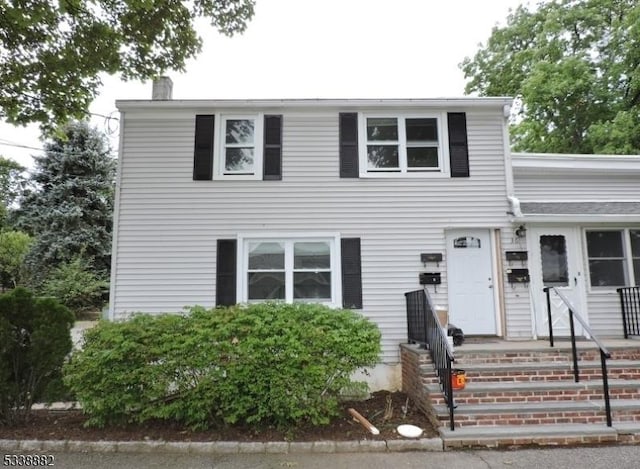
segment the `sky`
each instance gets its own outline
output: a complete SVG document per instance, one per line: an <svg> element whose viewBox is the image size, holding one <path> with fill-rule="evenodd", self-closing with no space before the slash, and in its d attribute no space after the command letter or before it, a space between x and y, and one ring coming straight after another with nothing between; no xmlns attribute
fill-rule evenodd
<svg viewBox="0 0 640 469"><path fill-rule="evenodd" d="M218 33L203 20L197 25L204 42L202 53L188 62L185 73L167 71L173 82L173 99L330 98L412 98L455 97L464 95L464 77L459 65L466 56L472 56L489 37L494 26L505 23L509 10L518 6L523 0L256 0L255 15L244 34L228 38ZM114 102L119 99L151 99L151 82L123 82L116 76L104 76L100 94L90 107L93 125L106 132L115 153L118 145L118 113ZM11 158L29 168L33 166L31 155L41 155L43 145L37 125L19 128L0 122L0 155ZM16 144L34 148L18 148Z"/></svg>

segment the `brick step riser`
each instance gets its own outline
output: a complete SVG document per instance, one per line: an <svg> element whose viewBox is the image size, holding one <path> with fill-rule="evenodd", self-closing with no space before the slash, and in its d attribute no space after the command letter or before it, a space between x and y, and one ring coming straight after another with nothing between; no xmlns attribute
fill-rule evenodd
<svg viewBox="0 0 640 469"><path fill-rule="evenodd" d="M506 381L517 382L540 381L560 381L565 380L574 381L574 375L572 370L554 371L546 371L542 370L538 371L520 371L508 370L492 372L470 371L465 371L467 381L478 382L495 382ZM609 380L617 379L622 380L640 380L640 369L607 369L607 375ZM600 369L585 369L579 371L579 381L598 380L602 380L602 373ZM431 376L425 376L425 379L431 379Z"/></svg>
<svg viewBox="0 0 640 469"><path fill-rule="evenodd" d="M567 424L606 424L606 417L604 411L590 411L560 412L554 412L542 413L538 412L532 413L478 414L464 414L456 413L454 419L456 427L463 426L513 425ZM615 422L640 422L640 410L631 412L617 411L612 411L612 420ZM449 425L449 416L448 415L439 415L438 418L442 426Z"/></svg>
<svg viewBox="0 0 640 469"><path fill-rule="evenodd" d="M455 353L457 367L462 363L526 363L549 362L572 362L572 356L571 352L549 352L537 351L535 352L503 353L497 352L469 353ZM611 356L608 360L609 363L616 360L640 360L640 351L637 349L625 350L611 351ZM595 361L600 362L600 356L599 352L588 351L578 352L578 359L585 361Z"/></svg>
<svg viewBox="0 0 640 469"><path fill-rule="evenodd" d="M461 405L516 403L564 402L571 401L594 401L603 402L604 398L601 390L592 390L568 391L556 391L518 392L518 391L499 393L468 393L464 391L459 391L454 393L454 397L456 404ZM640 391L636 389L610 389L610 400L640 399ZM432 394L431 399L432 404L437 405L445 405L444 397L440 394L436 395Z"/></svg>
<svg viewBox="0 0 640 469"><path fill-rule="evenodd" d="M470 364L490 364L495 365L529 363L564 363L568 364L572 362L572 358L565 356L549 356L545 355L539 356L507 357L501 355L497 356L479 356L477 357L464 355L466 356L457 357L455 362L451 365L454 367L460 368Z"/></svg>
<svg viewBox="0 0 640 469"><path fill-rule="evenodd" d="M506 369L502 371L492 371L490 372L470 370L465 370L466 377L468 382L506 382L553 381L574 380L574 375L572 369L562 370L539 370L521 371L510 369ZM607 373L609 380L617 379L622 380L640 380L640 369L634 368L608 368ZM600 368L584 368L579 371L580 381L595 380L602 380L602 373ZM422 373L422 380L425 384L438 382L438 378L431 369L429 372Z"/></svg>
<svg viewBox="0 0 640 469"><path fill-rule="evenodd" d="M512 383L516 383L521 384L526 383L530 383L534 386L540 383L546 383L550 384L561 383L574 383L573 376L568 376L561 378L556 377L550 378L532 376L530 377L516 377L516 379L506 377L489 379L477 378L471 378L467 377L467 385L478 384L490 384L503 383L507 386ZM608 379L611 384L613 380L634 380L640 383L640 377L634 377L626 375L616 376L609 375ZM592 381L602 381L602 376L596 376L588 377L580 376L580 383L588 383ZM422 383L426 386L434 386L439 385L439 380L432 378L423 378Z"/></svg>

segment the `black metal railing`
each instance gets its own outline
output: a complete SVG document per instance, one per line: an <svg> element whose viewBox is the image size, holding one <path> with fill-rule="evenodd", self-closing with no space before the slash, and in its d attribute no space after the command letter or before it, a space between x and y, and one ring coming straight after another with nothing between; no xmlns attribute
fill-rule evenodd
<svg viewBox="0 0 640 469"><path fill-rule="evenodd" d="M577 354L574 319L578 321L581 325L588 338L594 342L599 348L601 361L601 366L603 385L603 394L605 403L605 407L607 426L612 427L612 422L608 378L607 365L606 360L612 356L607 349L595 335L577 309L567 297L559 290L555 287L546 287L543 289L546 294L550 346L554 347L553 330L553 325L551 311L551 302L550 298L551 290L560 298L567 307L569 312L569 317L574 378L575 382L579 382L579 368Z"/></svg>
<svg viewBox="0 0 640 469"><path fill-rule="evenodd" d="M640 336L640 287L634 286L636 287L630 287L618 288L617 291L619 293L621 306L624 336L625 340L630 336Z"/></svg>
<svg viewBox="0 0 640 469"><path fill-rule="evenodd" d="M425 290L418 290L405 293L407 310L408 342L417 343L429 351L449 411L450 429L454 431L454 411L455 407L452 384L452 365L454 361L453 352L447 340L446 333L440 325L433 304L429 295Z"/></svg>

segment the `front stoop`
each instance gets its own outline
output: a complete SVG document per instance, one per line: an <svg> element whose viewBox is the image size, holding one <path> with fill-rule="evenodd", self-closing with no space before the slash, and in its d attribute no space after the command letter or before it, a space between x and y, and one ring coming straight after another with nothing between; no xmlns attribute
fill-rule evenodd
<svg viewBox="0 0 640 469"><path fill-rule="evenodd" d="M599 355L596 350L583 345L579 351L580 382L574 382L570 349L566 345L553 348L544 348L539 345L525 350L520 344L512 349L504 344L495 348L456 348L455 368L466 370L467 384L464 390L454 391L455 408L455 431L449 429L449 414L431 363L422 355L419 368L423 389L439 422L445 450L463 447L504 447L528 445L567 445L621 443L640 443L640 350L636 347L617 347L612 350L612 359L608 360L610 394L613 426L607 428Z"/></svg>

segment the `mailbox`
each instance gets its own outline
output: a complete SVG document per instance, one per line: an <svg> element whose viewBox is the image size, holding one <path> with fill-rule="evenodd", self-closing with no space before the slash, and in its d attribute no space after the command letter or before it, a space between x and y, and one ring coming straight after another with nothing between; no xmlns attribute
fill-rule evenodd
<svg viewBox="0 0 640 469"><path fill-rule="evenodd" d="M437 263L442 262L443 258L443 257L442 253L421 253L420 255L422 264L423 263Z"/></svg>
<svg viewBox="0 0 640 469"><path fill-rule="evenodd" d="M528 259L528 255L527 251L506 251L506 260L509 261L525 261Z"/></svg>
<svg viewBox="0 0 640 469"><path fill-rule="evenodd" d="M515 283L530 283L530 278L528 269L507 269L508 282L512 284Z"/></svg>
<svg viewBox="0 0 640 469"><path fill-rule="evenodd" d="M441 284L441 275L439 272L435 273L431 273L427 272L428 273L423 273L419 274L419 283L422 285L437 285Z"/></svg>

